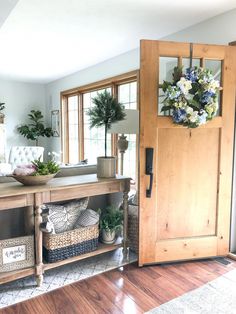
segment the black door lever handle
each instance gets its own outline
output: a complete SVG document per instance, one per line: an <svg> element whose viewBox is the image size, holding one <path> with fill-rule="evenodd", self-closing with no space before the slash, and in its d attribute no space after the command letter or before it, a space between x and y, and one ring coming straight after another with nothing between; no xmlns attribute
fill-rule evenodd
<svg viewBox="0 0 236 314"><path fill-rule="evenodd" d="M150 177L150 182L149 187L146 191L146 196L147 198L151 198L152 189L153 181L153 173L149 173Z"/></svg>
<svg viewBox="0 0 236 314"><path fill-rule="evenodd" d="M146 148L146 166L145 173L150 176L150 182L149 187L146 191L146 196L147 198L151 198L152 189L153 183L153 157L154 149L152 148Z"/></svg>

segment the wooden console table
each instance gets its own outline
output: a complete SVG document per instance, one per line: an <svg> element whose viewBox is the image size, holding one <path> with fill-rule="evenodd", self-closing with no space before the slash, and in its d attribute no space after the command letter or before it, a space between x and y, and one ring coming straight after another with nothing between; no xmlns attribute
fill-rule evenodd
<svg viewBox="0 0 236 314"><path fill-rule="evenodd" d="M18 182L0 184L0 210L3 210L28 206L33 206L35 214L35 266L30 268L13 271L4 273L0 273L0 284L5 283L20 278L35 274L38 286L42 285L44 271L50 269L82 259L114 250L119 246L123 245L124 254L127 255L127 237L128 215L128 193L130 189L130 179L122 176L117 176L116 178L102 179L98 179L95 173L89 175L85 175L55 178L46 185L38 186L24 186ZM97 250L89 253L73 257L53 263L43 263L42 240L42 233L39 227L42 221L41 210L41 206L45 203L62 201L90 196L114 193L116 192L123 192L124 219L123 236L123 243L117 243L109 245L104 244L100 244Z"/></svg>

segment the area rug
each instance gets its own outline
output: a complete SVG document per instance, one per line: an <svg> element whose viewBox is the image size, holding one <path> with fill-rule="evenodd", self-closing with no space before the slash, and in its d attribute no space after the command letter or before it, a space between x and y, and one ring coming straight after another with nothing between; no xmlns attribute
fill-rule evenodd
<svg viewBox="0 0 236 314"><path fill-rule="evenodd" d="M196 289L170 301L165 303L158 307L147 312L147 314L236 314L236 269L235 269L202 286L202 287Z"/></svg>
<svg viewBox="0 0 236 314"><path fill-rule="evenodd" d="M31 298L83 279L114 269L138 260L137 259L136 253L130 252L127 260L123 258L122 248L115 251L103 254L89 258L70 264L65 265L45 272L43 284L40 288L36 286L35 278L32 276L12 282L6 284L0 285L0 308L2 308Z"/></svg>

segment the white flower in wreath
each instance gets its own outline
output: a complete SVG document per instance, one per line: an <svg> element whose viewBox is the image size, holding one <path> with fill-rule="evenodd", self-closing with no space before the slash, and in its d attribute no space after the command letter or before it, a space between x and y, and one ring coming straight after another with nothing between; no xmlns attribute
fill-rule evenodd
<svg viewBox="0 0 236 314"><path fill-rule="evenodd" d="M207 86L207 90L212 93L216 93L218 90L220 86L219 81L213 80L212 81L211 80Z"/></svg>
<svg viewBox="0 0 236 314"><path fill-rule="evenodd" d="M187 115L191 116L193 113L193 108L188 106L186 109L186 111Z"/></svg>
<svg viewBox="0 0 236 314"><path fill-rule="evenodd" d="M181 78L177 83L176 85L178 86L183 94L186 95L188 94L190 89L192 88L192 85L190 80L186 80L186 78L182 77Z"/></svg>
<svg viewBox="0 0 236 314"><path fill-rule="evenodd" d="M216 112L218 108L218 103L214 102L211 103L205 106L205 111L207 112L208 116L211 116L216 113Z"/></svg>
<svg viewBox="0 0 236 314"><path fill-rule="evenodd" d="M185 101L179 101L174 103L173 104L173 105L175 108L182 109L186 108L187 104L187 102Z"/></svg>
<svg viewBox="0 0 236 314"><path fill-rule="evenodd" d="M198 122L198 117L199 119L198 112L199 111L193 111L193 112L189 118L189 121L192 123Z"/></svg>

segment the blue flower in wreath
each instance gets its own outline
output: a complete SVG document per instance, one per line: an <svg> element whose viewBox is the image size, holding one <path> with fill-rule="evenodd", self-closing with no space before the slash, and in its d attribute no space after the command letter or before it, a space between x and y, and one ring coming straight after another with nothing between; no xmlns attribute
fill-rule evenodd
<svg viewBox="0 0 236 314"><path fill-rule="evenodd" d="M206 104L210 102L212 97L215 96L215 93L210 91L205 91L202 95L200 101L201 99L201 102Z"/></svg>
<svg viewBox="0 0 236 314"><path fill-rule="evenodd" d="M206 123L207 113L206 114L205 110L201 110L200 113L202 115L199 115L199 122L200 126L201 124L205 124Z"/></svg>
<svg viewBox="0 0 236 314"><path fill-rule="evenodd" d="M198 78L198 76L195 70L193 69L195 68L187 68L186 71L186 75L185 75L187 80L190 80L192 82L196 82Z"/></svg>
<svg viewBox="0 0 236 314"><path fill-rule="evenodd" d="M175 86L168 86L167 91L166 89L166 94L168 98L172 100L176 99L180 96L181 92L179 88Z"/></svg>
<svg viewBox="0 0 236 314"><path fill-rule="evenodd" d="M173 119L175 123L179 123L183 122L186 118L187 113L186 112L184 109L175 109L177 110L173 110Z"/></svg>

